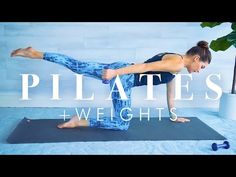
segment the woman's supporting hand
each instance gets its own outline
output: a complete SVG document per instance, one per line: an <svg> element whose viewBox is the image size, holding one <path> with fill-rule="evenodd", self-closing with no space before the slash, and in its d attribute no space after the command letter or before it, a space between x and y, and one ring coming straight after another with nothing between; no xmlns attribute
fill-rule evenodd
<svg viewBox="0 0 236 177"><path fill-rule="evenodd" d="M115 78L116 74L115 70L111 69L105 69L103 70L102 79L105 80L111 80L114 76Z"/></svg>
<svg viewBox="0 0 236 177"><path fill-rule="evenodd" d="M178 118L174 120L173 119L169 119L172 120L170 121L177 122L181 123L190 122L190 119L179 117Z"/></svg>

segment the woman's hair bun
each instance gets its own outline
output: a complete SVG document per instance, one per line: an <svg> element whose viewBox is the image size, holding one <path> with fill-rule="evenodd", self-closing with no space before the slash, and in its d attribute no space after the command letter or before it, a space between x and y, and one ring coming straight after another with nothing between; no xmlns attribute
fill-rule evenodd
<svg viewBox="0 0 236 177"><path fill-rule="evenodd" d="M200 41L197 43L197 47L198 45L199 47L208 49L209 48L208 43L209 42L204 41Z"/></svg>

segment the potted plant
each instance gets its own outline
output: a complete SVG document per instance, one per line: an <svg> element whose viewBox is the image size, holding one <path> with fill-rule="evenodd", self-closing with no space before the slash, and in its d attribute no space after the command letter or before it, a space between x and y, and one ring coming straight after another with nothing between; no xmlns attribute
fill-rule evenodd
<svg viewBox="0 0 236 177"><path fill-rule="evenodd" d="M236 76L236 58L235 56L235 61L232 85L232 88L230 93L226 92L223 92L221 98L220 97L219 112L219 116L225 118L236 119L236 92L235 88ZM215 40L212 40L210 44L210 48L214 51L223 51L227 50L230 46L234 46L236 49L236 22L231 22L231 24L232 32L224 36L220 37ZM208 27L212 28L214 27L222 24L222 22L202 22L201 25L201 27Z"/></svg>

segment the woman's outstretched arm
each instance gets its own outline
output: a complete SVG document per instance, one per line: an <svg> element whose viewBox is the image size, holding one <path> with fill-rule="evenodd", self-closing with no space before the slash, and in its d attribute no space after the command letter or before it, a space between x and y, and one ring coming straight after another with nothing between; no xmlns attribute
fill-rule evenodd
<svg viewBox="0 0 236 177"><path fill-rule="evenodd" d="M103 79L107 80L111 80L114 77L118 75L122 75L136 73L142 73L150 71L162 71L175 73L180 71L184 66L182 60L180 56L176 55L175 56L171 55L172 56L166 57L163 60L149 63L144 63L131 65L123 68L121 68L114 70L110 69L104 70L103 75Z"/></svg>

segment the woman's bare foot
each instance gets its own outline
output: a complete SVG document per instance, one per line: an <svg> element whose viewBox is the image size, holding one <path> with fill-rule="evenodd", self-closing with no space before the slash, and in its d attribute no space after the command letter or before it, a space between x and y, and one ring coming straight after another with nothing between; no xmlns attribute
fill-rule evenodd
<svg viewBox="0 0 236 177"><path fill-rule="evenodd" d="M43 57L43 53L36 50L31 47L28 47L23 49L21 48L17 49L17 50L12 51L11 56L12 57L18 56L30 58L35 59L42 59Z"/></svg>
<svg viewBox="0 0 236 177"><path fill-rule="evenodd" d="M73 116L69 121L58 125L57 127L60 128L75 128L79 126L79 120L77 116Z"/></svg>
<svg viewBox="0 0 236 177"><path fill-rule="evenodd" d="M88 121L86 120L80 120L77 116L73 116L69 121L58 125L57 127L60 128L74 128L84 126L88 126Z"/></svg>

